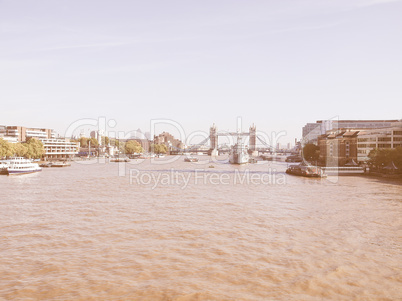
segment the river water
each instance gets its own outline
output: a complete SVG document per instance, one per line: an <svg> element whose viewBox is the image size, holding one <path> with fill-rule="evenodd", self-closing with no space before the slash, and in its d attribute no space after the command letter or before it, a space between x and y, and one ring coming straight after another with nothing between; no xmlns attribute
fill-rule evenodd
<svg viewBox="0 0 402 301"><path fill-rule="evenodd" d="M18 176L0 176L0 300L391 300L402 299L402 232L402 186L400 181L357 176L322 179L308 179L284 174L286 163L268 162L243 166L205 162L199 164L184 162L182 157L171 163L167 157L150 162L110 163L90 161L72 163L72 167L44 169L41 173Z"/></svg>

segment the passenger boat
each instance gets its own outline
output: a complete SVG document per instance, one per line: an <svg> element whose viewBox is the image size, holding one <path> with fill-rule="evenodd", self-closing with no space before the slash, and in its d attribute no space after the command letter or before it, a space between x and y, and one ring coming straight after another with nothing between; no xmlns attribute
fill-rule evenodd
<svg viewBox="0 0 402 301"><path fill-rule="evenodd" d="M296 165L292 165L287 168L286 173L289 174L307 177L312 177L319 178L326 177L326 175L322 170L321 168L317 166L313 166L303 163Z"/></svg>
<svg viewBox="0 0 402 301"><path fill-rule="evenodd" d="M138 157L136 158L141 159L147 159L154 158L157 156L154 154L142 154Z"/></svg>
<svg viewBox="0 0 402 301"><path fill-rule="evenodd" d="M188 156L184 158L184 161L187 162L198 162L198 158L190 156Z"/></svg>
<svg viewBox="0 0 402 301"><path fill-rule="evenodd" d="M116 158L112 158L111 157L110 162L128 162L130 161L129 158L125 157L114 157Z"/></svg>
<svg viewBox="0 0 402 301"><path fill-rule="evenodd" d="M323 171L324 170L326 174L331 175L338 175L340 176L349 175L364 174L365 172L365 168L361 166L341 166L339 167L323 167Z"/></svg>
<svg viewBox="0 0 402 301"><path fill-rule="evenodd" d="M66 167L71 166L71 164L66 162L52 162L50 166L51 167Z"/></svg>
<svg viewBox="0 0 402 301"><path fill-rule="evenodd" d="M22 157L16 157L11 159L8 167L7 168L7 173L10 175L19 174L23 174L39 172L43 169L39 167L38 163L34 163L30 160Z"/></svg>
<svg viewBox="0 0 402 301"><path fill-rule="evenodd" d="M237 138L237 143L232 147L230 151L229 162L232 164L244 164L249 163L249 159L250 159L248 152L248 150L245 144L243 144L242 137L239 135Z"/></svg>

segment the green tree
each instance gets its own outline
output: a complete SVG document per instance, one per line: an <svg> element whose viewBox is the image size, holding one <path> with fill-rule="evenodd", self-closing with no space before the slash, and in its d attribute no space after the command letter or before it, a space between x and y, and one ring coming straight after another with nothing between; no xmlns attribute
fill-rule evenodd
<svg viewBox="0 0 402 301"><path fill-rule="evenodd" d="M118 148L121 153L124 153L125 151L125 144L127 144L123 141L118 140Z"/></svg>
<svg viewBox="0 0 402 301"><path fill-rule="evenodd" d="M166 154L168 150L168 148L165 144L161 144L160 147L160 153Z"/></svg>
<svg viewBox="0 0 402 301"><path fill-rule="evenodd" d="M84 148L88 147L88 138L82 137L79 139L80 145L80 146Z"/></svg>
<svg viewBox="0 0 402 301"><path fill-rule="evenodd" d="M110 141L109 137L105 136L102 136L101 141L102 139L102 145L108 145Z"/></svg>
<svg viewBox="0 0 402 301"><path fill-rule="evenodd" d="M111 139L110 140L110 144L116 146L118 148L119 152L120 152L124 153L125 151L125 142L121 140L113 138Z"/></svg>
<svg viewBox="0 0 402 301"><path fill-rule="evenodd" d="M382 149L373 149L369 154L369 164L370 164L375 167L380 168L386 166L392 162L400 169L402 169L402 147Z"/></svg>
<svg viewBox="0 0 402 301"><path fill-rule="evenodd" d="M42 157L44 153L44 148L43 144L40 140L33 138L31 139L29 139L27 143L25 145L26 149L26 153L25 156L29 158L33 158L37 159L42 158Z"/></svg>
<svg viewBox="0 0 402 301"><path fill-rule="evenodd" d="M158 149L159 151L159 146L156 144L151 144L149 147L149 152L153 153L157 153Z"/></svg>
<svg viewBox="0 0 402 301"><path fill-rule="evenodd" d="M0 158L12 156L14 154L13 145L7 141L1 138L0 139Z"/></svg>
<svg viewBox="0 0 402 301"><path fill-rule="evenodd" d="M26 144L18 143L16 143L13 148L15 156L20 157L25 157L26 155L28 150Z"/></svg>
<svg viewBox="0 0 402 301"><path fill-rule="evenodd" d="M168 150L167 146L164 144L151 144L150 149L150 151L156 154L166 154Z"/></svg>
<svg viewBox="0 0 402 301"><path fill-rule="evenodd" d="M93 147L98 147L99 145L98 140L95 138L91 138L89 140L92 148Z"/></svg>
<svg viewBox="0 0 402 301"><path fill-rule="evenodd" d="M112 145L113 145L117 147L121 146L120 145L120 141L117 139L112 139L110 140L111 144Z"/></svg>
<svg viewBox="0 0 402 301"><path fill-rule="evenodd" d="M308 161L317 161L319 157L319 148L317 145L313 144L306 144L303 148L302 152L303 156L304 159Z"/></svg>
<svg viewBox="0 0 402 301"><path fill-rule="evenodd" d="M143 148L141 146L138 142L134 140L131 140L126 143L125 144L125 148L124 146L125 152L126 154L141 153L143 152Z"/></svg>

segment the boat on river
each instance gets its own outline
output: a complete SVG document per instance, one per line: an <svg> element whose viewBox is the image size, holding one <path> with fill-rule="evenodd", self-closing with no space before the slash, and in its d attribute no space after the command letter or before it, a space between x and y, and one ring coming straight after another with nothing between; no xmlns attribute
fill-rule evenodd
<svg viewBox="0 0 402 301"><path fill-rule="evenodd" d="M14 157L16 158L11 158L9 161L9 166L7 167L7 171L8 175L25 174L39 172L43 169L36 163L32 162L32 160L26 159L22 157Z"/></svg>
<svg viewBox="0 0 402 301"><path fill-rule="evenodd" d="M350 175L364 174L366 171L366 169L364 167L360 166L342 166L338 167L323 167L323 171L328 175L330 176L333 175L337 175L341 176Z"/></svg>
<svg viewBox="0 0 402 301"><path fill-rule="evenodd" d="M187 162L197 162L199 161L198 158L190 156L188 156L184 158L184 161Z"/></svg>
<svg viewBox="0 0 402 301"><path fill-rule="evenodd" d="M289 174L300 176L307 177L319 178L326 177L326 175L320 167L316 166L309 165L305 163L300 163L302 164L295 165L291 165L287 168L286 173Z"/></svg>
<svg viewBox="0 0 402 301"><path fill-rule="evenodd" d="M71 166L71 164L67 162L52 162L50 166L51 167L66 167Z"/></svg>
<svg viewBox="0 0 402 301"><path fill-rule="evenodd" d="M111 158L110 161L111 162L118 162L116 163L121 162L129 162L130 160L129 158L125 157L113 157L115 158Z"/></svg>
<svg viewBox="0 0 402 301"><path fill-rule="evenodd" d="M232 164L244 164L249 163L249 159L250 159L247 146L243 143L242 138L240 135L237 138L237 143L231 148L229 158L229 162Z"/></svg>

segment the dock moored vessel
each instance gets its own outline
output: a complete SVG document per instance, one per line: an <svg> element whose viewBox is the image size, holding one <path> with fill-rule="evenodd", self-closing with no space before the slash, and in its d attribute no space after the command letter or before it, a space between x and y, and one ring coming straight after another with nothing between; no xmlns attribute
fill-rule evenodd
<svg viewBox="0 0 402 301"><path fill-rule="evenodd" d="M198 162L198 158L190 156L188 156L184 158L184 161L187 162Z"/></svg>
<svg viewBox="0 0 402 301"><path fill-rule="evenodd" d="M25 174L39 172L43 169L36 163L34 163L30 160L22 157L14 157L16 158L12 158L9 162L9 166L7 167L7 171L8 175Z"/></svg>
<svg viewBox="0 0 402 301"><path fill-rule="evenodd" d="M71 166L71 164L67 162L52 162L50 166L51 167L66 167Z"/></svg>
<svg viewBox="0 0 402 301"><path fill-rule="evenodd" d="M232 164L244 164L249 163L250 158L248 153L248 149L241 139L243 138L239 135L237 138L237 143L233 146L232 147L230 151L229 162Z"/></svg>
<svg viewBox="0 0 402 301"><path fill-rule="evenodd" d="M326 177L326 175L320 167L316 166L309 165L305 163L303 163L296 165L292 165L287 168L286 173L289 174L306 177L310 177L319 178Z"/></svg>

